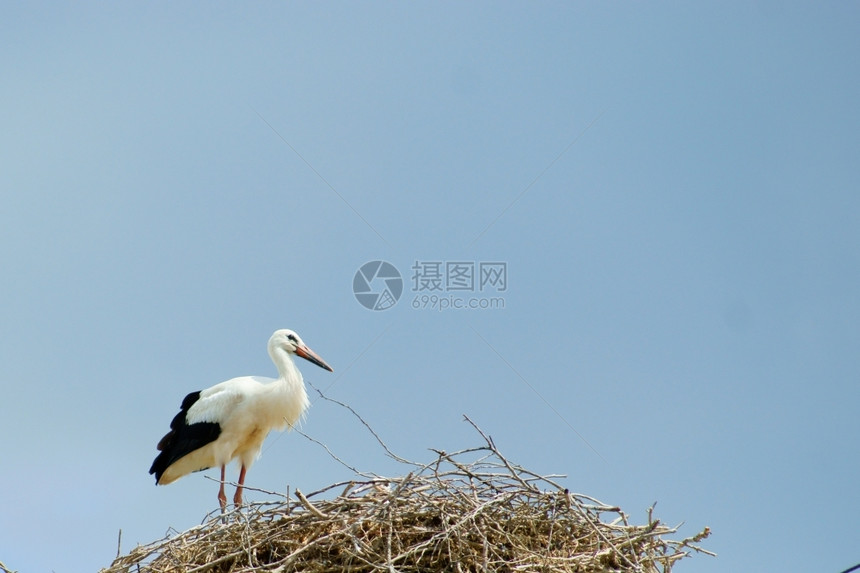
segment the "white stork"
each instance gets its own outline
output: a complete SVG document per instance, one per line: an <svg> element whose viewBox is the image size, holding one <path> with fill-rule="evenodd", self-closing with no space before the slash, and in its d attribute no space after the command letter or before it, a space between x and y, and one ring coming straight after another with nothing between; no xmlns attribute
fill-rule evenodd
<svg viewBox="0 0 860 573"><path fill-rule="evenodd" d="M329 371L334 370L306 345L293 330L284 329L274 332L268 343L268 352L280 375L275 379L253 376L233 378L204 390L190 393L183 400L180 411L171 422L169 431L156 446L160 453L153 462L149 472L155 475L157 485L166 485L189 473L220 466L221 476L218 497L222 510L226 509L227 500L224 490L226 464L237 457L241 465L238 483L233 501L236 506L242 505L242 492L246 471L260 454L263 441L272 429L283 430L286 426L292 427L302 416L309 404L302 376L292 359L293 353Z"/></svg>

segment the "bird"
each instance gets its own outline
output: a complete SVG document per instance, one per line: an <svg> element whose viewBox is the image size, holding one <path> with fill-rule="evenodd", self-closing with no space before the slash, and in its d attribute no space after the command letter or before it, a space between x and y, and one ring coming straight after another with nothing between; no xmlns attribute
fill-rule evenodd
<svg viewBox="0 0 860 573"><path fill-rule="evenodd" d="M220 466L221 475L218 498L222 511L226 511L227 501L224 489L226 464L237 458L241 467L233 501L236 507L242 506L242 493L246 472L260 455L263 442L270 431L293 427L303 416L309 404L303 378L292 357L296 355L328 371L334 371L321 357L311 350L293 330L281 329L274 332L268 342L268 352L280 375L275 379L256 376L248 376L233 378L200 391L191 392L182 401L179 412L170 423L170 430L157 444L158 453L148 473L154 474L157 486L169 484L190 473Z"/></svg>

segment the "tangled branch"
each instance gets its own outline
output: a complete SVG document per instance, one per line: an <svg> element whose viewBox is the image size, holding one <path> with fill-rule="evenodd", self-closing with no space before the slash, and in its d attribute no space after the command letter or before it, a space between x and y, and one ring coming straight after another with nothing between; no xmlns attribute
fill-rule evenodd
<svg viewBox="0 0 860 573"><path fill-rule="evenodd" d="M482 438L483 445L450 453L438 449L431 462L422 465L398 458L411 469L405 476L389 478L356 474L356 481L336 483L308 495L296 491L296 498L259 503L225 514L212 514L201 525L138 548L118 558L103 573L137 572L154 573L235 573L300 571L310 573L372 572L495 571L593 572L604 571L670 572L675 563L694 552L713 554L697 545L711 533L708 528L691 537L677 541L668 539L677 529L663 525L648 510L647 523L633 526L625 512L584 495L573 493L558 485L551 476L542 476L512 463L499 452L492 440L467 418Z"/></svg>

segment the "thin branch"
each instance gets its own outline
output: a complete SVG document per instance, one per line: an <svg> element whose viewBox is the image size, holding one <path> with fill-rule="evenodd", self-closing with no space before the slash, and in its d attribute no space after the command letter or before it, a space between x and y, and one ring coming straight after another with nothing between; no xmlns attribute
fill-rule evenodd
<svg viewBox="0 0 860 573"><path fill-rule="evenodd" d="M316 516L324 519L328 517L313 505L308 500L300 490L296 488L295 493L301 504L309 511Z"/></svg>
<svg viewBox="0 0 860 573"><path fill-rule="evenodd" d="M360 471L353 466L350 465L336 455L323 443L300 430L296 429L295 431L310 441L320 446L337 462L357 475L364 477L373 477L373 476Z"/></svg>
<svg viewBox="0 0 860 573"><path fill-rule="evenodd" d="M393 453L377 433L373 429L352 407L345 403L327 396L322 392L311 384L309 384L319 395L323 399L338 405L350 411L365 427L372 435L388 456L401 463L407 464L415 466L420 465L405 459Z"/></svg>

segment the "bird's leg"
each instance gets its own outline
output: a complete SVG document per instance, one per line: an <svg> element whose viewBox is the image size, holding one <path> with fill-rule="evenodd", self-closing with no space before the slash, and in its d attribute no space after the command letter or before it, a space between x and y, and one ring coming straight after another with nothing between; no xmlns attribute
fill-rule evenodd
<svg viewBox="0 0 860 573"><path fill-rule="evenodd" d="M244 464L241 467L237 486L233 501L235 506L238 507L242 505L242 493L246 472L246 468Z"/></svg>
<svg viewBox="0 0 860 573"><path fill-rule="evenodd" d="M221 507L222 513L226 510L227 500L224 487L225 481L225 465L222 465L221 468L220 487L218 495L219 502Z"/></svg>

